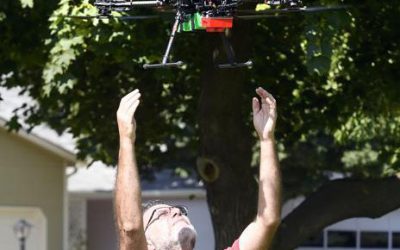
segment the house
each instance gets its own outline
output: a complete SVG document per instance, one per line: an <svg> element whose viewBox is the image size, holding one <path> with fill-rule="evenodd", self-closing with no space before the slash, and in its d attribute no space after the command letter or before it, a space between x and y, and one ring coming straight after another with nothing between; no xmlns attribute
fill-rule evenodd
<svg viewBox="0 0 400 250"><path fill-rule="evenodd" d="M7 120L11 118L15 109L25 102L35 103L27 97L18 95L20 89L16 88L10 90L0 87L0 92L3 99L0 103L0 249L9 250L21 249L13 227L22 220L27 221L26 225L32 226L25 242L26 249L33 250L68 250L67 230L68 220L68 207L65 170L67 166L74 165L76 162L72 137L65 135L61 136L43 125L34 128L30 133L26 133L25 126L17 132L9 132L5 126Z"/></svg>
<svg viewBox="0 0 400 250"><path fill-rule="evenodd" d="M27 248L31 250L67 249L66 231L67 219L67 202L65 170L66 166L75 164L75 155L71 152L66 150L35 134L29 134L22 130L17 133L9 133L4 126L6 120L0 117L0 249L15 250L20 249L13 228L18 221L23 219L32 225L26 244Z"/></svg>

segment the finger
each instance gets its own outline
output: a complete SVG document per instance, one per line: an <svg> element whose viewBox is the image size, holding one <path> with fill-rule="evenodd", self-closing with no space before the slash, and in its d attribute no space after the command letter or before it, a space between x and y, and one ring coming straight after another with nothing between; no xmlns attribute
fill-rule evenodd
<svg viewBox="0 0 400 250"><path fill-rule="evenodd" d="M140 99L141 94L138 92L136 93L128 98L129 99L125 99L121 104L121 107L126 110L127 109L129 109L133 102L136 100Z"/></svg>
<svg viewBox="0 0 400 250"><path fill-rule="evenodd" d="M135 100L131 106L130 109L130 111L135 112L140 102L139 98L138 100Z"/></svg>
<svg viewBox="0 0 400 250"><path fill-rule="evenodd" d="M274 101L275 101L274 97L267 91L261 87L258 87L256 90L256 91L262 99L263 98L269 98Z"/></svg>
<svg viewBox="0 0 400 250"><path fill-rule="evenodd" d="M276 100L269 96L266 98L265 99L266 103L268 104L270 108L275 108L276 104L275 101Z"/></svg>
<svg viewBox="0 0 400 250"><path fill-rule="evenodd" d="M135 112L140 102L140 100L138 99L134 101L130 107L128 111L129 118L130 117L134 118L133 117Z"/></svg>
<svg viewBox="0 0 400 250"><path fill-rule="evenodd" d="M125 100L130 98L132 96L139 92L139 91L140 90L136 89L132 91L126 95L121 99L121 103Z"/></svg>
<svg viewBox="0 0 400 250"><path fill-rule="evenodd" d="M134 93L134 94L130 96L126 99L124 101L125 104L129 104L129 105L135 100L140 98L141 94L140 92L138 92Z"/></svg>
<svg viewBox="0 0 400 250"><path fill-rule="evenodd" d="M257 98L255 97L253 97L252 101L252 105L253 115L255 115L258 111L259 113L260 108L260 104Z"/></svg>
<svg viewBox="0 0 400 250"><path fill-rule="evenodd" d="M272 95L267 91L260 87L256 89L257 94L261 97L262 101L262 104L267 104L267 103L273 107L277 106L276 105L276 101Z"/></svg>
<svg viewBox="0 0 400 250"><path fill-rule="evenodd" d="M258 87L256 90L257 94L259 95L261 99L263 99L267 97L267 91L262 88L263 87Z"/></svg>
<svg viewBox="0 0 400 250"><path fill-rule="evenodd" d="M135 112L138 105L139 105L140 101L141 100L137 99L133 101L129 106L129 107L126 108L125 113L129 116L133 116Z"/></svg>

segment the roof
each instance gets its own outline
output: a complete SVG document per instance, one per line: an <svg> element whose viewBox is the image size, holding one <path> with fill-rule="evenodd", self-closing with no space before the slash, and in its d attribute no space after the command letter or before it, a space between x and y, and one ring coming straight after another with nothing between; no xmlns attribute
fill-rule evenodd
<svg viewBox="0 0 400 250"><path fill-rule="evenodd" d="M76 162L76 158L74 153L63 148L35 134L26 132L25 129L21 129L17 132L12 132L12 134L18 136L23 139L31 143L62 158L66 160L68 164L73 164ZM7 129L5 125L7 121L4 118L0 117L0 129L7 130Z"/></svg>
<svg viewBox="0 0 400 250"><path fill-rule="evenodd" d="M73 140L72 135L68 134L59 135L53 130L43 124L36 127L29 133L27 131L27 125L22 123L22 128L14 134L46 150L68 161L69 164L74 164L76 161L74 141ZM21 95L18 93L22 90L19 88L7 89L3 87L0 87L1 96L3 100L0 103L0 128L6 130L7 130L6 125L7 121L14 115L14 110L19 107L25 102L33 105L36 103L32 99L25 95ZM23 113L17 112L18 115L23 116Z"/></svg>
<svg viewBox="0 0 400 250"><path fill-rule="evenodd" d="M68 191L73 192L112 192L114 188L116 171L116 168L111 166L107 166L100 162L95 162L93 165L87 168L79 168L69 175L68 182ZM178 193L178 190L203 190L203 184L194 173L187 177L180 177L174 174L173 169L165 169L161 171L153 171L151 180L143 178L142 177L141 184L142 191L153 193L158 190L168 191L174 193Z"/></svg>

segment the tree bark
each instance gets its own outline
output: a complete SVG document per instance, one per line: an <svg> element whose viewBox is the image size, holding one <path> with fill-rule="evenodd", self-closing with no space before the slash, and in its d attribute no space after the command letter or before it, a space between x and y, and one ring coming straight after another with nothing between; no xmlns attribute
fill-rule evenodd
<svg viewBox="0 0 400 250"><path fill-rule="evenodd" d="M198 121L200 132L200 149L198 161L198 172L204 181L207 193L207 199L212 219L216 244L214 249L221 250L232 244L234 240L238 238L243 230L255 217L257 205L257 184L250 166L252 151L252 131L246 124L246 116L251 112L251 100L243 100L243 91L248 91L244 83L246 79L246 69L219 70L215 68L213 58L217 53L224 55L222 48L216 49L221 42L218 36L207 35L207 41L203 43L206 61L202 71L202 91L199 100ZM284 218L276 234L272 250L291 250L297 247L308 238L318 233L326 227L342 220L355 217L365 217L376 218L400 207L400 182L398 177L375 179L346 179L330 181L311 195L297 208ZM243 51L248 50L249 38L246 34L246 27L237 27L233 39L233 45L240 58L245 58ZM248 105L247 109L242 105Z"/></svg>
<svg viewBox="0 0 400 250"><path fill-rule="evenodd" d="M326 184L312 194L283 220L277 232L272 250L291 250L297 247L308 238L320 232L326 227L334 223L348 218L359 217L377 218L400 207L400 177L389 177L378 179L343 179L331 181Z"/></svg>
<svg viewBox="0 0 400 250"><path fill-rule="evenodd" d="M217 34L207 34L207 45L211 47L204 50L209 54L203 56L207 58L202 73L202 91L199 100L199 114L198 118L200 131L200 151L198 161L198 171L205 183L207 194L207 199L212 219L216 245L216 249L220 250L232 245L233 241L237 239L246 226L254 219L256 212L257 185L251 168L252 144L253 146L252 132L246 125L246 119L251 111L251 100L244 100L243 95L245 78L247 69L215 69L213 58L219 52L223 60L224 52L220 46L221 42ZM235 42L235 49L239 47Z"/></svg>

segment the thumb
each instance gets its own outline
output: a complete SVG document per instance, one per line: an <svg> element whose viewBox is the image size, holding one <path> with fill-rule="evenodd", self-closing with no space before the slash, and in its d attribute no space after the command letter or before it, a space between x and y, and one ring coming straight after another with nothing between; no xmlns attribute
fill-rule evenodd
<svg viewBox="0 0 400 250"><path fill-rule="evenodd" d="M260 110L260 106L259 101L256 97L253 97L252 101L252 105L253 115L254 115Z"/></svg>

